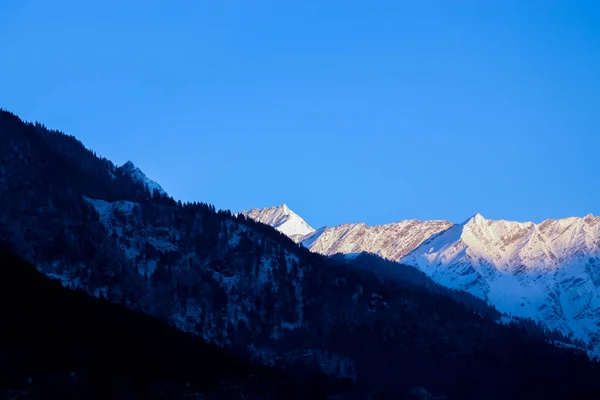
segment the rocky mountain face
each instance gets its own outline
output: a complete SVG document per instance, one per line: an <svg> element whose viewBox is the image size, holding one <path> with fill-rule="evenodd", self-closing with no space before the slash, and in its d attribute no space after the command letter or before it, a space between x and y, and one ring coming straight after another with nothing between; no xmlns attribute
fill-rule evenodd
<svg viewBox="0 0 600 400"><path fill-rule="evenodd" d="M325 255L361 253L365 252L378 255L391 260L398 260L413 250L425 240L431 236L447 229L454 224L447 221L430 221L408 220L383 225L369 226L363 223L345 224L333 227L323 227L317 230L313 228L297 214L291 210L285 205L259 209L255 208L249 211L241 211L240 214L257 221L271 226L283 233L296 242L316 253Z"/></svg>
<svg viewBox="0 0 600 400"><path fill-rule="evenodd" d="M549 328L580 339L597 347L600 343L600 218L590 214L582 218L569 218L545 221L539 224L488 220L478 214L461 224L453 224L447 221L425 221L409 220L396 223L370 227L365 224L346 224L331 228L322 228L295 240L312 251L326 255L368 252L395 261L417 267L437 282L450 288L466 291L486 301L502 312L513 316L526 317L542 322Z"/></svg>
<svg viewBox="0 0 600 400"><path fill-rule="evenodd" d="M322 228L301 238L300 242L312 251L322 254L331 255L339 253L348 254L366 252L378 255L391 260L398 260L413 250L429 237L447 229L453 225L447 221L429 221L408 220L383 225L369 226L363 223L351 224L344 224L339 226Z"/></svg>
<svg viewBox="0 0 600 400"><path fill-rule="evenodd" d="M436 281L448 287L465 290L493 304L499 311L542 321L549 327L598 345L600 337L600 218L590 214L582 218L549 219L539 224L489 220L478 214L464 223L456 225L426 241L399 261L416 266Z"/></svg>
<svg viewBox="0 0 600 400"><path fill-rule="evenodd" d="M13 114L0 110L0 237L47 276L59 280L65 287L82 289L92 295L163 320L183 330L259 363L317 371L354 380L357 384L400 399L416 385L451 399L480 398L492 399L531 398L532 394L569 394L594 390L600 371L580 353L556 348L546 342L550 339L539 326L528 321L499 324L499 313L474 296L442 287L416 269L369 256L338 260L313 253L268 225L201 203L181 203L154 189L106 159L98 157L75 138L36 124L25 123Z"/></svg>

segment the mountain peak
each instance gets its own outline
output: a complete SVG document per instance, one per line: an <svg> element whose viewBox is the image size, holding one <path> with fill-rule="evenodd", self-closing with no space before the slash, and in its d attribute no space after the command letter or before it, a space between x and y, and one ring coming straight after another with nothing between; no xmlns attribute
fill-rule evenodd
<svg viewBox="0 0 600 400"><path fill-rule="evenodd" d="M279 205L265 208L265 210L270 210L279 211L288 214L295 214L287 205L286 203Z"/></svg>
<svg viewBox="0 0 600 400"><path fill-rule="evenodd" d="M486 220L486 219L481 213L477 212L474 216L473 219L478 222L485 222Z"/></svg>
<svg viewBox="0 0 600 400"><path fill-rule="evenodd" d="M596 217L592 214L594 213L590 213L588 214L584 217L584 221L592 221L596 219Z"/></svg>
<svg viewBox="0 0 600 400"><path fill-rule="evenodd" d="M119 169L129 176L133 180L138 183L142 184L151 192L157 191L161 194L167 195L166 191L158 184L158 183L151 179L139 168L130 160L126 161Z"/></svg>
<svg viewBox="0 0 600 400"><path fill-rule="evenodd" d="M126 169L135 169L137 168L134 163L130 160L129 160L121 166L121 168Z"/></svg>
<svg viewBox="0 0 600 400"><path fill-rule="evenodd" d="M271 226L296 241L300 241L300 238L315 231L316 230L309 225L299 216L289 208L286 204L281 204L283 205L268 207L262 209L254 208L249 211L241 211L240 214L257 221Z"/></svg>
<svg viewBox="0 0 600 400"><path fill-rule="evenodd" d="M486 221L485 217L481 214L482 213L477 212L466 220L464 221L462 225L471 224L480 224Z"/></svg>

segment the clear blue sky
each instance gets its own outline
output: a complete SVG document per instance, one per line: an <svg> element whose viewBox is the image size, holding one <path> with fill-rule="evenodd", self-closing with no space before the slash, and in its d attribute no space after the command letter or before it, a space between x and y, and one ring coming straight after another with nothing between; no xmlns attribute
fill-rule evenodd
<svg viewBox="0 0 600 400"><path fill-rule="evenodd" d="M131 159L177 199L203 201L234 210L286 203L314 226L362 221L372 224L410 218L462 220L479 211L488 218L542 221L546 218L600 213L600 1L471 0L461 1L259 1L198 0L150 1L82 1L2 0L0 7L0 107L74 135L94 150L120 164Z"/></svg>

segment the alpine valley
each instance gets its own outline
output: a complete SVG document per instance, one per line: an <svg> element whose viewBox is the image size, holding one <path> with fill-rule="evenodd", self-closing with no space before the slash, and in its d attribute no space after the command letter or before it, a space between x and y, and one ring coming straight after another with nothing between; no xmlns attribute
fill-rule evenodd
<svg viewBox="0 0 600 400"><path fill-rule="evenodd" d="M592 216L533 224L486 220L478 214L464 223L408 221L376 227L360 224L315 230L285 206L233 214L204 203L176 201L131 162L118 166L94 153L73 137L24 120L0 109L0 239L9 250L0 254L2 333L0 337L0 390L22 393L19 398L36 398L28 388L32 379L63 380L65 387L91 393L102 386L105 398L189 398L193 388L195 398L263 399L475 399L600 398L600 366L581 349L597 343L599 265L598 239L600 220ZM95 384L72 388L72 377ZM58 398L84 398L65 389ZM105 338L121 341L112 348ZM155 388L168 386L167 395Z"/></svg>

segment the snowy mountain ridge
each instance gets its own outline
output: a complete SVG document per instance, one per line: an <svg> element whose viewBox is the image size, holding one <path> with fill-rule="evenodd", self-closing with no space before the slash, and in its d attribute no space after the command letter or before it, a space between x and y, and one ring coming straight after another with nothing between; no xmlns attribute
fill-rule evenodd
<svg viewBox="0 0 600 400"><path fill-rule="evenodd" d="M549 219L537 224L531 222L499 221L485 219L480 213L463 223L455 225L449 229L429 239L399 261L417 267L439 283L451 288L467 291L493 304L499 311L522 317L530 317L544 322L551 328L587 341L599 342L600 311L600 218L589 214L582 218L574 217L553 220Z"/></svg>
<svg viewBox="0 0 600 400"><path fill-rule="evenodd" d="M540 223L499 220L488 220L478 213L461 224L454 224L447 221L429 221L407 220L390 224L371 226L361 223L322 228L295 239L314 252L328 255L370 252L388 259L417 267L437 282L450 288L466 291L485 300L500 311L514 316L529 317L542 322L549 327L589 342L600 343L600 218L590 214L583 217L572 217L560 219L548 219ZM256 211L248 217L261 214Z"/></svg>
<svg viewBox="0 0 600 400"><path fill-rule="evenodd" d="M333 227L325 227L303 237L300 241L303 245L313 251L321 254L330 255L341 253L345 254L365 252L372 253L391 260L397 260L409 253L429 237L451 227L452 223L445 221L431 221L406 220L388 224L369 226L363 223L345 224Z"/></svg>

